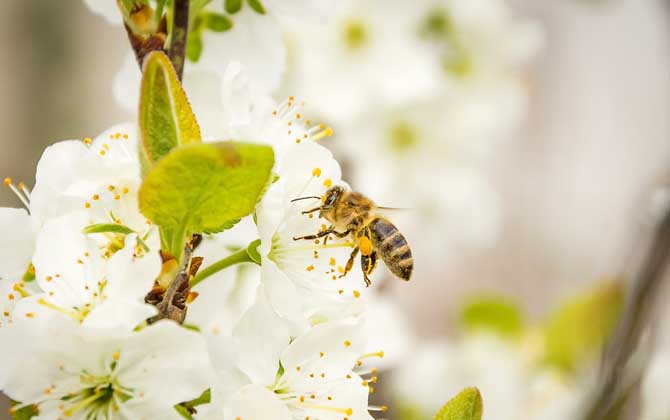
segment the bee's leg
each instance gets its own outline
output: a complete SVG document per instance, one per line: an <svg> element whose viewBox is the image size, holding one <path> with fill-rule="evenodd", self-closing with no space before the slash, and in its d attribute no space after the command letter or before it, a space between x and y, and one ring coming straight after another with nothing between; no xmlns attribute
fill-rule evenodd
<svg viewBox="0 0 670 420"><path fill-rule="evenodd" d="M359 247L355 247L351 253L349 258L346 264L344 271L339 277L340 278L341 278L347 275L350 270L352 269L354 262L354 260L359 251Z"/></svg>
<svg viewBox="0 0 670 420"><path fill-rule="evenodd" d="M361 266L363 273L365 283L367 288L372 284L368 276L372 273L376 266L377 260L377 256L376 252L372 252L369 256L361 255Z"/></svg>
<svg viewBox="0 0 670 420"><path fill-rule="evenodd" d="M328 235L335 232L332 228L328 229L324 230L317 233L318 234L304 236L300 237L293 237L293 240L311 240L320 238Z"/></svg>
<svg viewBox="0 0 670 420"><path fill-rule="evenodd" d="M343 238L349 235L351 231L351 229L347 229L347 230L343 232L339 232L335 231L333 226L332 226L327 229L331 231L332 235L333 234L339 238ZM324 238L324 245L326 245L329 238L329 236L326 236L325 240Z"/></svg>

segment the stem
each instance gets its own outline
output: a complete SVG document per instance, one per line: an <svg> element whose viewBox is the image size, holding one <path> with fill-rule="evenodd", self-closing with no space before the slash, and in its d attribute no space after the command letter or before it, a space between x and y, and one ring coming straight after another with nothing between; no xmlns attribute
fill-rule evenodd
<svg viewBox="0 0 670 420"><path fill-rule="evenodd" d="M658 300L658 295L670 262L670 209L657 226L651 246L637 275L634 279L633 288L616 329L612 335L604 353L601 369L601 381L596 391L592 402L588 408L585 419L594 420L604 419L620 397L619 387L624 377L624 370L637 347L641 336L649 322L649 316Z"/></svg>
<svg viewBox="0 0 670 420"><path fill-rule="evenodd" d="M238 251L218 261L204 269L191 279L190 283L190 287L194 287L208 277L221 271L230 266L241 263L246 263L248 262L255 263L248 254L246 248L243 248Z"/></svg>
<svg viewBox="0 0 670 420"><path fill-rule="evenodd" d="M189 22L189 0L174 0L173 18L168 55L173 65L179 79L181 81L183 73Z"/></svg>

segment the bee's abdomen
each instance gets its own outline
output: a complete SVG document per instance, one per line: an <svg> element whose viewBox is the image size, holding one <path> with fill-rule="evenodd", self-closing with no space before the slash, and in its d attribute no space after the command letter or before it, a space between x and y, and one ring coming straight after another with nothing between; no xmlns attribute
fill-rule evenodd
<svg viewBox="0 0 670 420"><path fill-rule="evenodd" d="M374 247L379 253L382 259L393 274L404 280L409 280L413 269L413 260L411 250L405 238L399 230L390 222L383 218L377 218L370 223L369 227L371 231L372 240Z"/></svg>

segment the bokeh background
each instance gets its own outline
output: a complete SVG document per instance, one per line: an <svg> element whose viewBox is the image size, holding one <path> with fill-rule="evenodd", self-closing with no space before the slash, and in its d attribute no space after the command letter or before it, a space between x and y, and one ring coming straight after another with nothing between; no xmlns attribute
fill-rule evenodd
<svg viewBox="0 0 670 420"><path fill-rule="evenodd" d="M416 249L435 249L441 264L427 263L410 285L388 282L388 295L398 302L417 341L454 335L459 303L472 292L493 291L514 297L533 318L540 319L556 304L600 281L617 277L628 269L628 262L650 234L653 196L670 182L670 2L658 0L565 0L561 1L509 0L513 13L536 20L543 29L543 46L523 72L530 104L512 139L498 147L487 165L479 168L497 197L496 235L490 240L473 243L457 241L441 250L421 233L431 229L431 221L416 229L416 221L407 222L409 242L421 244ZM124 30L90 13L81 0L2 0L0 8L0 174L33 185L35 167L43 149L55 141L96 135L110 125L133 117L117 105L109 87L129 48ZM669 348L670 291L665 287L659 320L665 327L658 340L659 348ZM352 158L342 151L347 143L336 135L331 146L345 164ZM0 206L21 205L8 189L0 189ZM413 187L429 193L441 187L439 181L429 179ZM423 256L415 251L418 266ZM372 186L354 186L365 191ZM0 410L1 420L7 410Z"/></svg>

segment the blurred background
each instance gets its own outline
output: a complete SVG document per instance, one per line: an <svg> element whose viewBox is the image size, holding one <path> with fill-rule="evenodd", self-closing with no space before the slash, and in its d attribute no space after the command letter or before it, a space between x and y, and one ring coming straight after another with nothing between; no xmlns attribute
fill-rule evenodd
<svg viewBox="0 0 670 420"><path fill-rule="evenodd" d="M577 303L590 307L574 319L599 331L598 316L619 304L635 258L647 243L654 224L654 211L667 196L670 179L670 5L662 0L513 0L480 9L459 11L458 1L445 2L464 18L462 27L447 25L448 31L466 33L458 43L449 37L446 48L439 38L430 48L447 49L446 75L437 95L419 99L402 92L388 99L388 109L338 99L321 105L318 98L331 98L329 91L316 90L320 83L341 90L336 79L319 71L332 60L348 58L327 47L327 38L319 41L331 57L322 58L308 41L318 37L285 32L290 54L288 68L280 93L297 93L316 105L314 113L334 128L336 135L326 143L341 161L350 184L384 205L413 208L396 220L413 247L417 270L410 284L384 280L379 295L393 302L401 322L384 331L399 335L404 356L378 386L389 409L387 418L414 420L429 418L424 412L468 385L478 385L500 414L487 418L569 418L558 408L542 417L557 395L581 394L595 359L581 359L581 351L553 354L547 349L552 325L562 331L578 329L584 325L561 324L561 308ZM80 0L3 0L0 4L0 128L0 173L32 186L37 162L45 146L60 140L93 136L113 124L134 118L113 97L110 86L129 49L125 31L92 14ZM651 353L665 354L659 392L670 392L670 289L663 288ZM353 89L383 75L385 68L375 63L377 71L333 71L361 79L344 81ZM644 419L670 420L669 394L659 393L657 413ZM537 416L507 415L506 405L535 404ZM0 206L21 206L8 189L0 189ZM354 47L367 33L345 19ZM455 44L474 50L465 66L453 52ZM478 22L493 22L495 31L470 34ZM408 379L420 372L427 391ZM346 115L341 110L355 110L359 105L366 114ZM437 15L428 29L442 31ZM407 63L421 64L412 57L399 57ZM357 4L341 13L355 15ZM489 16L494 8L507 17ZM497 40L510 48L501 53ZM476 332L481 325L493 334ZM300 62L308 57L314 69ZM442 143L422 141L422 136Z"/></svg>

